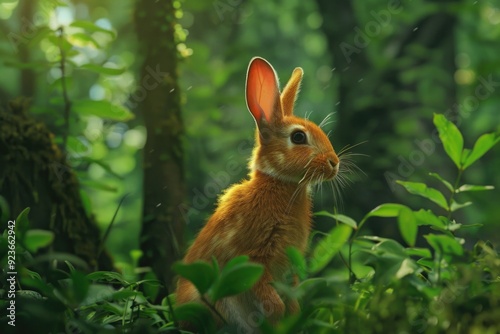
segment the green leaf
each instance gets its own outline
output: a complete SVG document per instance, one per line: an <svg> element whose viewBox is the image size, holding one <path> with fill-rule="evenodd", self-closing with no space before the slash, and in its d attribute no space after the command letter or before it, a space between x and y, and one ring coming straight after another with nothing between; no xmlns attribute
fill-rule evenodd
<svg viewBox="0 0 500 334"><path fill-rule="evenodd" d="M439 136L443 144L444 149L448 155L452 160L458 168L461 168L461 159L463 148L463 139L462 135L457 127L452 122L448 121L444 115L440 114L434 114L434 123L439 132Z"/></svg>
<svg viewBox="0 0 500 334"><path fill-rule="evenodd" d="M196 333L216 333L214 318L211 313L207 307L201 304L197 303L187 303L176 307L174 311L176 318L180 321L184 321L194 325L197 329Z"/></svg>
<svg viewBox="0 0 500 334"><path fill-rule="evenodd" d="M453 212L460 209L471 205L473 203L471 202L459 203L454 200L453 200L451 204L450 210Z"/></svg>
<svg viewBox="0 0 500 334"><path fill-rule="evenodd" d="M418 211L414 211L413 213L417 220L417 224L420 226L424 225L433 226L439 229L445 229L447 225L432 212L433 211L421 209Z"/></svg>
<svg viewBox="0 0 500 334"><path fill-rule="evenodd" d="M305 279L307 275L307 265L305 259L303 255L297 248L293 247L287 247L286 252L292 266L295 270L295 272L301 280Z"/></svg>
<svg viewBox="0 0 500 334"><path fill-rule="evenodd" d="M372 216L381 217L397 217L399 214L400 210L408 208L407 207L407 206L395 203L385 203L375 208L366 215L365 219L368 217L374 217Z"/></svg>
<svg viewBox="0 0 500 334"><path fill-rule="evenodd" d="M348 241L352 231L351 227L347 225L338 225L331 230L326 237L325 237L317 244L312 253L312 257L309 268L311 273L316 273L323 269L340 250L344 244Z"/></svg>
<svg viewBox="0 0 500 334"><path fill-rule="evenodd" d="M61 49L66 52L67 52L72 49L73 45L64 37L52 35L48 35L47 38L47 40L51 42L54 46L60 50Z"/></svg>
<svg viewBox="0 0 500 334"><path fill-rule="evenodd" d="M436 252L441 253L452 254L460 256L463 255L463 248L461 244L453 237L448 235L439 235L432 234L424 236L427 240L429 244L433 247Z"/></svg>
<svg viewBox="0 0 500 334"><path fill-rule="evenodd" d="M36 229L31 229L26 232L24 243L25 242L26 249L32 253L34 253L39 249L50 245L54 239L54 233L51 231Z"/></svg>
<svg viewBox="0 0 500 334"><path fill-rule="evenodd" d="M401 234L403 238L407 244L413 247L415 245L418 229L417 220L413 213L413 211L407 208L401 210L398 216L398 226Z"/></svg>
<svg viewBox="0 0 500 334"><path fill-rule="evenodd" d="M73 136L68 136L67 141L67 148L71 155L77 155L88 154L91 152L92 148L91 149L91 144L85 144L80 138Z"/></svg>
<svg viewBox="0 0 500 334"><path fill-rule="evenodd" d="M29 228L29 221L28 216L30 211L30 207L26 207L23 211L21 211L15 220L15 229L18 237L22 239L23 239L26 232Z"/></svg>
<svg viewBox="0 0 500 334"><path fill-rule="evenodd" d="M357 225L356 221L349 217L341 214L332 214L326 211L319 211L321 212L317 212L313 215L320 216L324 216L332 218L336 221L338 221L347 225L353 228L353 229L357 229Z"/></svg>
<svg viewBox="0 0 500 334"><path fill-rule="evenodd" d="M470 154L466 159L464 163L463 169L467 168L480 158L486 153L495 145L500 141L500 134L496 133L488 133L490 134L485 134L479 137L474 146Z"/></svg>
<svg viewBox="0 0 500 334"><path fill-rule="evenodd" d="M123 291L132 291L128 290L122 290L117 292L113 287L103 284L90 284L87 292L86 297L80 304L82 306L90 305L107 300L110 300L114 295L119 293L123 293ZM117 313L123 315L121 311Z"/></svg>
<svg viewBox="0 0 500 334"><path fill-rule="evenodd" d="M70 24L71 27L76 27L84 29L89 32L101 32L106 33L115 38L116 36L115 32L112 31L98 26L92 22L89 21L77 20Z"/></svg>
<svg viewBox="0 0 500 334"><path fill-rule="evenodd" d="M78 32L70 35L69 38L72 40L80 42L81 45L85 45L92 44L95 48L99 48L99 45L96 40L89 35L84 33Z"/></svg>
<svg viewBox="0 0 500 334"><path fill-rule="evenodd" d="M399 184L403 186L406 190L412 194L418 195L428 199L437 204L441 207L447 210L449 209L447 202L444 196L441 192L436 189L427 186L426 184L422 183L403 181L395 181Z"/></svg>
<svg viewBox="0 0 500 334"><path fill-rule="evenodd" d="M431 251L427 248L406 248L405 251L407 255L412 256L418 256L422 258L432 258L432 256Z"/></svg>
<svg viewBox="0 0 500 334"><path fill-rule="evenodd" d="M103 182L92 180L82 180L81 182L80 180L80 185L91 188L104 191L112 192L116 193L119 189L117 187L106 184Z"/></svg>
<svg viewBox="0 0 500 334"><path fill-rule="evenodd" d="M236 261L236 264L231 264L223 268L218 279L209 291L209 295L212 301L214 302L224 297L238 294L249 290L261 277L264 271L264 267L261 265L256 263Z"/></svg>
<svg viewBox="0 0 500 334"><path fill-rule="evenodd" d="M114 104L106 100L101 100L97 101L91 100L79 100L73 102L72 106L72 110L77 113L81 115L93 115L112 120L121 121L125 121L134 118L134 115L126 108L122 106Z"/></svg>
<svg viewBox="0 0 500 334"><path fill-rule="evenodd" d="M429 175L435 178L441 182L442 182L442 184L446 186L446 188L453 192L453 187L449 182L442 178L439 174L435 173L429 173Z"/></svg>
<svg viewBox="0 0 500 334"><path fill-rule="evenodd" d="M368 260L367 264L375 269L375 273L373 279L376 284L387 284L392 281L398 280L404 277L419 271L420 269L418 266L409 256L402 245L395 241L390 239L386 239L374 246L372 248L368 253L372 255Z"/></svg>
<svg viewBox="0 0 500 334"><path fill-rule="evenodd" d="M201 295L205 294L215 281L217 276L217 274L214 269L209 263L201 261L197 261L192 263L187 264L180 262L175 263L172 268L178 274L192 283L197 289Z"/></svg>
<svg viewBox="0 0 500 334"><path fill-rule="evenodd" d="M78 68L95 72L101 74L113 76L111 75L120 75L124 73L125 72L125 68L116 68L100 66L95 64L85 64L83 65Z"/></svg>
<svg viewBox="0 0 500 334"><path fill-rule="evenodd" d="M488 185L483 186L481 185L471 185L465 184L461 186L456 190L456 193L472 191L476 191L493 190L494 188L494 186Z"/></svg>
<svg viewBox="0 0 500 334"><path fill-rule="evenodd" d="M122 274L116 272L106 271L96 271L87 275L87 278L92 281L101 282L118 283L122 285L129 285L130 283L126 280L123 278Z"/></svg>
<svg viewBox="0 0 500 334"><path fill-rule="evenodd" d="M79 271L74 270L71 274L70 276L72 283L72 290L74 299L76 303L80 304L87 296L87 294L89 290L90 283L86 275Z"/></svg>
<svg viewBox="0 0 500 334"><path fill-rule="evenodd" d="M142 286L143 292L144 290L144 295L153 303L156 299L160 290L161 285L157 277L153 271L149 271L144 277L145 281L146 281Z"/></svg>

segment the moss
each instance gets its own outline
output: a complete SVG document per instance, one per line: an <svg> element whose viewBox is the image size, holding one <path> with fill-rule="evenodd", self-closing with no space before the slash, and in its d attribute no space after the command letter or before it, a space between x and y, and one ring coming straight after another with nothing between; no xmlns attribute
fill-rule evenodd
<svg viewBox="0 0 500 334"><path fill-rule="evenodd" d="M83 259L93 268L112 269L112 262L108 255L104 253L99 260L97 255L100 242L100 232L93 216L87 216L80 196L79 183L67 161L65 156L54 142L54 137L45 124L34 119L26 112L28 105L27 100L17 99L9 104L7 111L0 111L0 194L9 202L11 217L15 218L25 207L31 207L30 222L32 228L52 230L55 234L55 240L52 247L54 251L67 252L77 255Z"/></svg>

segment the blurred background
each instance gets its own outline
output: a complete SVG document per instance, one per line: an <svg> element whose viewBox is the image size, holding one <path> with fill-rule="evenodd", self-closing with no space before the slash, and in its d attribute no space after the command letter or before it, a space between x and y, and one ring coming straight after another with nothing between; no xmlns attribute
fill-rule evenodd
<svg viewBox="0 0 500 334"><path fill-rule="evenodd" d="M148 219L144 209L144 155L153 152L145 147L148 130L148 99L174 96L180 108L165 140L156 143L155 155L161 156L163 146L168 152L178 140L181 145L175 146L176 166L146 174L166 191L146 200L175 217L185 244L178 245L180 254L214 209L217 195L229 185L244 178L253 143L254 121L246 109L244 94L246 68L251 57L260 56L270 60L284 85L296 66L303 67L305 74L295 113L319 123L331 112L333 122L326 127L336 151L359 144L350 151L361 172L347 175L352 182L342 189L340 199L327 185L315 194L315 211L339 212L358 220L371 209L384 202L402 202L416 209L429 206L425 200L410 196L394 181L407 180L432 183L429 171L437 172L448 180L456 179L456 170L440 146L432 122L432 113L443 113L464 132L465 146L470 148L480 134L500 130L500 2L491 0L408 1L386 0L342 1L254 0L164 1L148 4L144 1L78 0L2 0L0 4L1 56L0 100L4 108L10 100L23 96L30 99L29 114L49 127L59 145L64 142L66 97L72 102L67 141L68 161L80 184L80 195L88 215L93 214L102 234L113 220L113 225L105 245L119 266L137 261L142 223ZM473 166L463 182L496 186L494 191L466 193L460 201L473 201L474 205L456 213L458 222L466 224L481 223L483 227L467 230L471 235L498 243L500 208L500 146ZM145 64L156 48L161 48L171 31L176 55L165 64L175 65L176 77L155 62ZM396 227L374 221L368 228L382 236L398 238ZM170 24L147 27L153 8L166 2L170 5L158 15ZM316 229L330 230L332 222L316 219ZM176 190L162 181L176 174ZM65 72L61 71L61 50L65 51ZM177 90L162 82L176 80ZM169 192L179 200L169 206ZM60 44L61 31L68 46ZM164 109L165 120L172 110Z"/></svg>

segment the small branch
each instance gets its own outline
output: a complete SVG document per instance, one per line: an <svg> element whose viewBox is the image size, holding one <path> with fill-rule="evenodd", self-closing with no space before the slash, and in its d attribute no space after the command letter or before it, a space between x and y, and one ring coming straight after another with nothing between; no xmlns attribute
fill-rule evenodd
<svg viewBox="0 0 500 334"><path fill-rule="evenodd" d="M449 199L448 200L448 215L447 217L449 221L451 218L452 213L451 206L457 189L462 176L463 170L460 168L458 172L458 174L453 187L453 191L452 191Z"/></svg>
<svg viewBox="0 0 500 334"><path fill-rule="evenodd" d="M66 62L66 55L63 47L64 37L64 29L62 26L58 28L59 36L60 65L61 74L61 83L63 92L64 106L63 113L64 119L63 142L63 152L66 152L67 140L69 133L69 119L71 107L71 102L68 96L67 87L65 78L66 74L66 70L65 66Z"/></svg>
<svg viewBox="0 0 500 334"><path fill-rule="evenodd" d="M174 309L170 299L169 296L170 295L169 290L167 285L165 285L166 295L167 303L171 313L173 324L174 322L174 327L177 328L179 327L178 321L175 315Z"/></svg>
<svg viewBox="0 0 500 334"><path fill-rule="evenodd" d="M224 324L227 324L227 322L223 316L215 309L214 305L213 305L207 300L205 296L201 295L201 299L210 309L213 312L222 320Z"/></svg>

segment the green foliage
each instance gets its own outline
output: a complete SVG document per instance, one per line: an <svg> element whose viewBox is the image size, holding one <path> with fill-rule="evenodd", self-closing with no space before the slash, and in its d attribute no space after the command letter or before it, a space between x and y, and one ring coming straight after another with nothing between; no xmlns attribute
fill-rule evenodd
<svg viewBox="0 0 500 334"><path fill-rule="evenodd" d="M258 264L249 262L249 256L239 256L230 260L219 273L218 269L218 265L215 259L212 265L205 262L199 261L188 264L180 263L174 264L173 269L182 277L191 282L202 296L206 293L211 303L215 303L216 301L225 297L238 294L249 290L259 279L263 273L263 266Z"/></svg>

